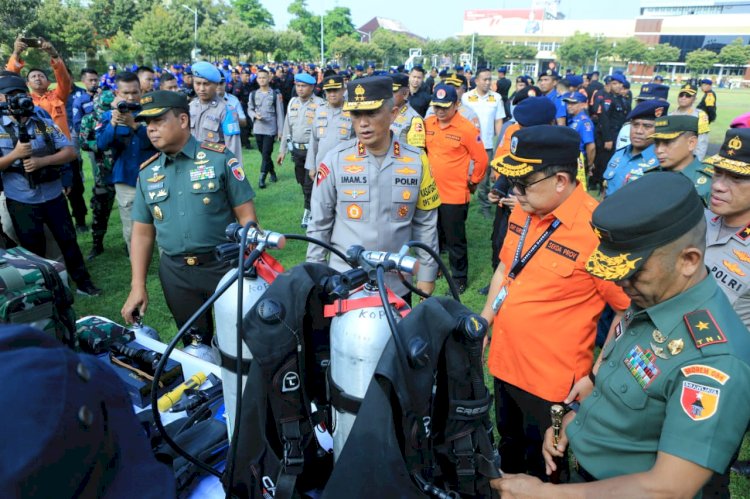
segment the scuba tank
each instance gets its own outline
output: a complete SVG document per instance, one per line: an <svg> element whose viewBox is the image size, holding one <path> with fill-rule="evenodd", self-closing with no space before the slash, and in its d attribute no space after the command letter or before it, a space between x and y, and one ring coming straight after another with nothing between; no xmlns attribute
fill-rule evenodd
<svg viewBox="0 0 750 499"><path fill-rule="evenodd" d="M406 255L407 248L400 254L371 251L366 251L360 246L353 246L347 253L353 263L357 263L370 274L370 281L346 299L332 304L336 315L332 320L330 330L330 364L328 376L328 390L333 408L333 459L337 459L345 444L354 423L359 406L364 397L383 351L392 334L377 284L373 278L373 268L387 259L400 271L412 273L419 267L416 259ZM399 319L409 311L408 305L400 298L388 292L388 306L393 308L393 317Z"/></svg>
<svg viewBox="0 0 750 499"><path fill-rule="evenodd" d="M143 320L137 307L133 312L134 323L129 329L138 334L149 338L157 341L161 341L160 337L157 331L151 327L143 324Z"/></svg>
<svg viewBox="0 0 750 499"><path fill-rule="evenodd" d="M215 352L220 359L221 373L228 431L230 436L232 435L237 396L236 391L237 382L235 368L236 350L237 320L237 295L240 281L238 280L229 287L222 296L217 299L214 305L215 329L214 346ZM241 282L243 289L243 318L269 286L268 282L254 272L246 272ZM242 349L243 369L246 371L252 356L247 344L243 342ZM238 271L233 269L228 271L218 284L219 288ZM247 375L243 374L243 387L245 386Z"/></svg>
<svg viewBox="0 0 750 499"><path fill-rule="evenodd" d="M218 364L216 357L211 347L202 343L201 342L201 335L196 332L193 332L193 327L191 330L186 333L185 338L186 345L182 349L183 352L195 357L213 364Z"/></svg>
<svg viewBox="0 0 750 499"><path fill-rule="evenodd" d="M385 346L391 337L389 326L379 296L377 286L368 282L363 288L349 296L348 301L366 300L375 302L372 306L351 310L332 319L330 330L331 345L329 375L329 391L334 400L333 423L333 440L334 460L342 450L356 418L356 413L350 412L351 408L341 401L340 393L344 394L345 399L363 399ZM400 319L399 311L394 309L394 315Z"/></svg>

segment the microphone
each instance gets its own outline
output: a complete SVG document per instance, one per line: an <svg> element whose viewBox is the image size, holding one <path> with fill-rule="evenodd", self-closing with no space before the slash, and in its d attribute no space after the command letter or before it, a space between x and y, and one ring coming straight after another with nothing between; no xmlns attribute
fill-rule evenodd
<svg viewBox="0 0 750 499"><path fill-rule="evenodd" d="M286 242L285 236L281 233L269 231L263 231L256 227L252 227L248 230L247 237L247 245L257 245L261 244L268 248L274 248L283 249ZM242 232L243 226L238 223L232 223L227 226L225 233L228 240L240 243L242 238Z"/></svg>

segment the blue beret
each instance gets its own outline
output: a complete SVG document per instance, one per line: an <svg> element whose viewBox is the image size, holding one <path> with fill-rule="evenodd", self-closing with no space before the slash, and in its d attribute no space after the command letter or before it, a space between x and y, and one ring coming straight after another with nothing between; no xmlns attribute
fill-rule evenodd
<svg viewBox="0 0 750 499"><path fill-rule="evenodd" d="M309 64L309 68L310 70L314 70L316 67L316 65L314 64Z"/></svg>
<svg viewBox="0 0 750 499"><path fill-rule="evenodd" d="M184 70L184 74L187 75L193 75L192 70L192 66L190 65L186 65Z"/></svg>
<svg viewBox="0 0 750 499"><path fill-rule="evenodd" d="M630 82L626 80L623 84L623 87L626 89L630 89L631 84L630 83Z"/></svg>
<svg viewBox="0 0 750 499"><path fill-rule="evenodd" d="M648 83L643 85L642 85L640 93L636 100L646 100L659 99L668 100L669 86L663 84L653 83Z"/></svg>
<svg viewBox="0 0 750 499"><path fill-rule="evenodd" d="M460 64L456 64L454 67L455 70L464 70L464 66Z"/></svg>
<svg viewBox="0 0 750 499"><path fill-rule="evenodd" d="M355 66L355 69L358 71L363 71L364 69L365 68L361 65L359 64Z"/></svg>
<svg viewBox="0 0 750 499"><path fill-rule="evenodd" d="M523 75L521 76L516 77L516 82L522 82L528 85L529 84L529 80L528 76Z"/></svg>
<svg viewBox="0 0 750 499"><path fill-rule="evenodd" d="M656 74L653 78L654 81L660 80L658 81L663 81L663 76Z"/></svg>
<svg viewBox="0 0 750 499"><path fill-rule="evenodd" d="M116 70L117 68L115 64L110 64L108 67L109 70Z"/></svg>
<svg viewBox="0 0 750 499"><path fill-rule="evenodd" d="M611 77L612 80L617 81L623 84L624 84L628 81L622 73L614 73Z"/></svg>
<svg viewBox="0 0 750 499"><path fill-rule="evenodd" d="M311 85L315 85L316 81L314 77L308 74L303 72L304 73L299 73L295 75L294 80L295 82L299 82Z"/></svg>
<svg viewBox="0 0 750 499"><path fill-rule="evenodd" d="M163 497L175 497L175 481L172 469L156 461L142 429L137 421L123 383L111 367L94 356L76 353L52 337L28 326L2 325L0 329L0 372L6 384L0 392L0 404L17 415L3 421L3 451L0 457L0 483L3 489L19 497L126 497L148 495Z"/></svg>
<svg viewBox="0 0 750 499"><path fill-rule="evenodd" d="M374 63L370 63L368 66L373 69L376 67Z"/></svg>
<svg viewBox="0 0 750 499"><path fill-rule="evenodd" d="M569 93L564 93L561 97L563 101L573 103L583 103L587 102L587 97L583 93L579 92L567 92Z"/></svg>
<svg viewBox="0 0 750 499"><path fill-rule="evenodd" d="M711 79L702 79L698 82L701 84L703 84L712 85L713 83Z"/></svg>
<svg viewBox="0 0 750 499"><path fill-rule="evenodd" d="M610 83L613 79L614 78L610 75L606 75L604 78L604 82L606 83Z"/></svg>
<svg viewBox="0 0 750 499"><path fill-rule="evenodd" d="M159 66L158 66L154 66L154 72L158 73L163 71L162 70Z"/></svg>
<svg viewBox="0 0 750 499"><path fill-rule="evenodd" d="M666 100L655 99L651 100L646 100L639 103L627 116L627 120L637 119L635 118L654 120L662 116L666 116L670 105Z"/></svg>
<svg viewBox="0 0 750 499"><path fill-rule="evenodd" d="M529 97L521 101L513 110L513 115L517 123L524 127L546 124L548 124L554 120L557 110L555 104L548 98L543 95L538 97Z"/></svg>
<svg viewBox="0 0 750 499"><path fill-rule="evenodd" d="M582 76L576 75L571 75L573 74L566 76L565 80L567 80L569 86L575 86L575 87L579 86L583 84L583 80Z"/></svg>
<svg viewBox="0 0 750 499"><path fill-rule="evenodd" d="M446 69L442 69L438 74L439 77L444 78L442 77L447 77L449 74L448 70Z"/></svg>
<svg viewBox="0 0 750 499"><path fill-rule="evenodd" d="M497 70L498 73L507 73L507 67L503 66L501 68L500 66Z"/></svg>
<svg viewBox="0 0 750 499"><path fill-rule="evenodd" d="M174 69L183 69L183 66L181 64L177 63L172 65Z"/></svg>
<svg viewBox="0 0 750 499"><path fill-rule="evenodd" d="M205 79L213 83L220 83L221 77L221 73L216 67L209 63L204 61L199 61L192 65L192 72L194 76Z"/></svg>

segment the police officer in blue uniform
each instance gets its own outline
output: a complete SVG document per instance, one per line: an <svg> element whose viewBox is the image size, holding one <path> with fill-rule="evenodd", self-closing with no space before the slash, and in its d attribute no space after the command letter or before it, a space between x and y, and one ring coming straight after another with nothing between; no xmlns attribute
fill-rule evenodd
<svg viewBox="0 0 750 499"><path fill-rule="evenodd" d="M79 294L94 296L103 292L92 283L76 239L75 229L63 193L60 171L60 167L76 158L75 149L59 128L51 119L42 117L33 111L33 103L27 93L26 81L18 76L0 76L0 98L6 105L0 120L0 169L6 197L8 211L21 246L41 256L45 255L46 250L44 225L49 229L60 248L69 274L75 283ZM24 143L22 130L30 136L30 140ZM30 107L22 106L21 100L28 102Z"/></svg>
<svg viewBox="0 0 750 499"><path fill-rule="evenodd" d="M666 116L669 106L669 102L658 99L640 102L627 117L630 121L630 144L616 151L610 160L603 176L606 185L605 190L606 196L610 196L625 184L643 176L645 172L658 168L659 164L655 151L653 140L650 136L654 131L655 122L658 117Z"/></svg>
<svg viewBox="0 0 750 499"><path fill-rule="evenodd" d="M569 127L576 131L581 136L580 149L584 157L587 172L592 172L594 166L595 152L594 126L586 110L587 106L587 99L585 95L579 92L570 92L562 95L562 101L567 104L568 119L567 123Z"/></svg>

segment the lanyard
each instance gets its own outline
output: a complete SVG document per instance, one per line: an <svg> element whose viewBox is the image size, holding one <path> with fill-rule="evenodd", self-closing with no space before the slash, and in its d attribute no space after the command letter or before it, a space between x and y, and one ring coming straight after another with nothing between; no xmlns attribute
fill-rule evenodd
<svg viewBox="0 0 750 499"><path fill-rule="evenodd" d="M511 279L515 279L534 255L544 243L559 226L561 223L559 219L555 219L542 235L536 240L525 254L521 257L521 253L530 224L531 216L528 216L519 241L515 254L511 271L507 276Z"/></svg>

